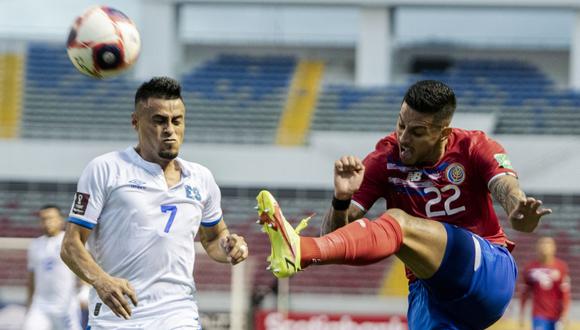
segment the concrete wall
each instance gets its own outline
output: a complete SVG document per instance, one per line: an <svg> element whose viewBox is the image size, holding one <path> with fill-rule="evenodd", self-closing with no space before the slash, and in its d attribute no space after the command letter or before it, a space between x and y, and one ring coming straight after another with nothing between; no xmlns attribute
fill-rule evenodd
<svg viewBox="0 0 580 330"><path fill-rule="evenodd" d="M219 184L231 186L295 187L312 188L332 188L332 168L334 160L345 154L350 154L363 157L374 148L374 144L381 135L377 133L336 133L315 133L311 139L311 145L306 147L287 147L244 145L219 145L186 143L182 149L181 156L186 159L198 162L212 169ZM523 188L530 192L555 193L580 193L580 136L567 137L545 136L536 137L526 136L498 136L497 139L504 145L511 157L514 167L518 170ZM14 141L0 141L2 156L0 163L0 180L34 180L50 182L75 182L88 161L100 154L110 151L128 147L132 143L95 143L16 140Z"/></svg>

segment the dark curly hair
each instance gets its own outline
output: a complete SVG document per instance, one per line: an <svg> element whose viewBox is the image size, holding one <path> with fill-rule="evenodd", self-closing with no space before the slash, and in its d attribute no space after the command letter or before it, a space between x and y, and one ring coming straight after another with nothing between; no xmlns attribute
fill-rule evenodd
<svg viewBox="0 0 580 330"><path fill-rule="evenodd" d="M140 101L145 101L150 98L170 99L182 99L181 92L181 86L177 80L167 77L155 77L148 81L144 83L140 86L136 92L135 97L135 107Z"/></svg>
<svg viewBox="0 0 580 330"><path fill-rule="evenodd" d="M403 101L413 109L422 113L435 114L435 119L440 122L447 119L450 120L452 117L456 107L456 98L452 89L441 81L431 80L423 80L415 83L408 89L404 97Z"/></svg>

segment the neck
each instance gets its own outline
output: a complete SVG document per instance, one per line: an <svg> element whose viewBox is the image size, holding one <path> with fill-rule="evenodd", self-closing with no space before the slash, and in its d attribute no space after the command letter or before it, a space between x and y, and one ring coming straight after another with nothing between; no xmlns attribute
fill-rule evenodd
<svg viewBox="0 0 580 330"><path fill-rule="evenodd" d="M44 234L48 237L53 237L57 236L60 232L61 231L56 231L58 232L50 233L47 232Z"/></svg>
<svg viewBox="0 0 580 330"><path fill-rule="evenodd" d="M441 141L440 145L435 147L432 155L429 159L422 163L425 165L433 165L437 163L443 156L445 152L447 143L448 143L448 139L446 138Z"/></svg>
<svg viewBox="0 0 580 330"><path fill-rule="evenodd" d="M164 172L168 170L172 164L175 165L174 159L165 159L160 157L156 154L152 153L147 153L143 151L140 147L141 146L138 146L134 148L137 153L146 161L157 164L162 168Z"/></svg>
<svg viewBox="0 0 580 330"><path fill-rule="evenodd" d="M554 256L545 256L540 258L540 262L543 264L549 264L553 263L553 262L555 258Z"/></svg>

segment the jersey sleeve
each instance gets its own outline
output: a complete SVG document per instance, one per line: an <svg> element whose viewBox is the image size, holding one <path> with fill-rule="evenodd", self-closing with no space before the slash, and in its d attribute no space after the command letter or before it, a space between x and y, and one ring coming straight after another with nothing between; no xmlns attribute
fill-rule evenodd
<svg viewBox="0 0 580 330"><path fill-rule="evenodd" d="M107 188L108 172L106 162L95 159L89 163L82 173L77 184L77 188L69 215L68 221L89 229L94 228L98 222L99 217L107 197Z"/></svg>
<svg viewBox="0 0 580 330"><path fill-rule="evenodd" d="M36 245L36 241L34 239L28 247L27 252L27 270L30 272L34 272L34 267L36 263L35 258Z"/></svg>
<svg viewBox="0 0 580 330"><path fill-rule="evenodd" d="M359 189L353 196L352 199L353 203L366 212L370 209L379 198L383 197L383 190L385 185L380 182L386 168L386 161L381 163L379 155L375 153L371 153L364 159L363 163L365 167L365 172L363 180Z"/></svg>
<svg viewBox="0 0 580 330"><path fill-rule="evenodd" d="M477 169L483 179L488 186L491 181L497 177L503 175L512 175L518 177L504 148L497 142L483 134L481 135L471 147L473 156L472 163Z"/></svg>
<svg viewBox="0 0 580 330"><path fill-rule="evenodd" d="M221 193L219 188L213 176L209 170L208 171L207 180L206 184L207 194L207 198L204 204L201 223L203 226L210 227L216 225L222 219L221 198Z"/></svg>

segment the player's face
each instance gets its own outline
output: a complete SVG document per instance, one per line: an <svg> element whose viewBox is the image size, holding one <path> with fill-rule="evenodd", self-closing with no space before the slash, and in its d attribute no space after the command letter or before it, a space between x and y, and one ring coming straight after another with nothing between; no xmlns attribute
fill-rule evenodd
<svg viewBox="0 0 580 330"><path fill-rule="evenodd" d="M41 221L41 226L44 233L48 236L54 236L58 234L62 229L63 225L63 221L61 216L58 210L54 208L48 208L46 209L40 210L38 215Z"/></svg>
<svg viewBox="0 0 580 330"><path fill-rule="evenodd" d="M443 143L450 131L450 129L436 122L433 114L427 114L416 111L404 102L403 102L399 116L396 129L396 133L399 144L400 157L404 165L435 164L441 156Z"/></svg>
<svg viewBox="0 0 580 330"><path fill-rule="evenodd" d="M543 237L538 240L537 247L538 257L539 255L540 259L545 259L550 258L554 256L556 252L556 247L554 239L553 239L549 237Z"/></svg>
<svg viewBox="0 0 580 330"><path fill-rule="evenodd" d="M145 102L139 103L137 111L133 116L133 124L138 133L140 154L146 160L157 163L170 161L178 156L179 150L183 140L185 125L185 107L182 99L170 99L172 100L154 98L150 98Z"/></svg>

